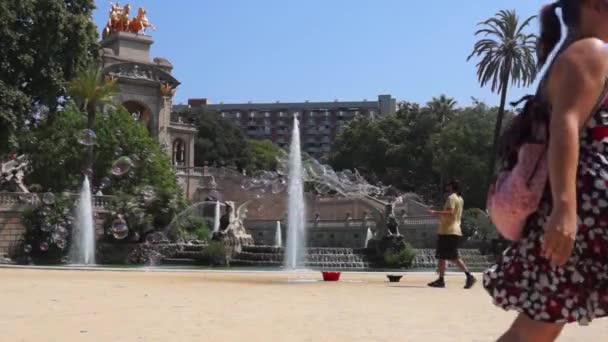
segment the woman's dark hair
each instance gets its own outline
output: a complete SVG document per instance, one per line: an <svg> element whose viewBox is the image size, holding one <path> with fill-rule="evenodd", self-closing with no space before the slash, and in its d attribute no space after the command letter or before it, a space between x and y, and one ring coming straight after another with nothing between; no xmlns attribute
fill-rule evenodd
<svg viewBox="0 0 608 342"><path fill-rule="evenodd" d="M580 19L580 6L581 0L560 0L544 6L541 10L540 17L540 27L541 27L537 50L538 66L540 68L545 64L549 56L561 39L561 23L556 11L560 7L562 19L568 30L576 26Z"/></svg>
<svg viewBox="0 0 608 342"><path fill-rule="evenodd" d="M538 142L538 131L543 125L546 130L549 120L549 105L541 94L543 81L541 80L538 93L534 96L527 96L511 105L516 106L521 102L526 101L520 113L512 119L502 135L498 145L498 154L502 163L501 168L511 169L516 164L519 147L523 144L529 142ZM577 26L580 20L580 12L581 0L560 0L542 7L540 15L540 22L541 26L537 49L538 69L546 63L548 58L559 43L562 37L562 25L556 10L561 9L562 19L568 30L568 35Z"/></svg>

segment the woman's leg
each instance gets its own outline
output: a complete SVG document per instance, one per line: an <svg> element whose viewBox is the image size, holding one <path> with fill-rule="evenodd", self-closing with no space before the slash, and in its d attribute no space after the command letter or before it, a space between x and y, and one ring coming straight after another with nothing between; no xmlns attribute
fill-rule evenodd
<svg viewBox="0 0 608 342"><path fill-rule="evenodd" d="M526 314L519 314L509 329L503 336L499 338L497 342L554 342L560 334L565 324L555 324L532 320Z"/></svg>

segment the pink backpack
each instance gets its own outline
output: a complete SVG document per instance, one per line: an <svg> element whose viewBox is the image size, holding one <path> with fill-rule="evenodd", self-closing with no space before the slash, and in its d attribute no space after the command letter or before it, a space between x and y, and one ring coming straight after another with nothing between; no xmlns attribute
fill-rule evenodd
<svg viewBox="0 0 608 342"><path fill-rule="evenodd" d="M529 216L537 210L548 179L548 171L546 154L547 146L543 143L526 143L519 148L517 162L513 169L501 171L495 182L490 188L487 199L487 207L492 221L501 235L509 240L517 241L521 238L524 226Z"/></svg>
<svg viewBox="0 0 608 342"><path fill-rule="evenodd" d="M501 158L504 165L498 174L495 182L491 185L488 193L486 206L492 222L503 237L516 242L521 238L527 220L530 215L536 212L548 181L548 169L547 160L549 108L537 91L536 96L529 95L511 105L515 106L522 102L526 101L521 113L514 118L504 135L506 141L501 150Z"/></svg>

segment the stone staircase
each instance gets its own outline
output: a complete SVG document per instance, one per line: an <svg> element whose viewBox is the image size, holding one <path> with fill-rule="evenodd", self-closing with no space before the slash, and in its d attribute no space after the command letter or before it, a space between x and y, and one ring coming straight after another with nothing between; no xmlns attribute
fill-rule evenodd
<svg viewBox="0 0 608 342"><path fill-rule="evenodd" d="M467 266L472 270L479 271L487 268L495 261L493 256L486 255L482 255L478 249L460 249L459 252L461 257ZM416 249L416 256L413 264L413 268L426 269L435 269L437 264L437 260L435 257L435 249ZM450 264L448 267L456 269L456 266Z"/></svg>
<svg viewBox="0 0 608 342"><path fill-rule="evenodd" d="M305 262L301 267L317 269L349 269L353 270L357 269L361 270L371 268L371 263L365 253L365 249L341 248L307 248L305 252ZM284 248L268 246L243 246L242 252L237 255L236 258L231 261L231 265L237 266L280 267L284 264Z"/></svg>
<svg viewBox="0 0 608 342"><path fill-rule="evenodd" d="M206 247L206 245L199 244L189 245L186 244L181 246L181 250L176 253L170 257L162 259L162 265L185 266L192 266L200 264L199 260L203 259L203 252Z"/></svg>
<svg viewBox="0 0 608 342"><path fill-rule="evenodd" d="M302 267L311 269L364 270L374 267L365 249L342 248L307 248L305 254L305 261ZM231 260L230 266L253 267L282 267L284 263L284 248L269 246L243 246L241 252L237 254L235 258ZM204 258L204 251L206 245L187 244L181 246L180 250L172 256L162 260L162 265L189 266L199 265ZM476 249L461 249L459 251L462 258L472 271L478 271L483 270L490 266L495 260L492 256L483 255ZM417 269L432 270L436 269L437 262L434 249L416 249L416 255L412 268ZM448 265L450 269L456 270L456 265Z"/></svg>

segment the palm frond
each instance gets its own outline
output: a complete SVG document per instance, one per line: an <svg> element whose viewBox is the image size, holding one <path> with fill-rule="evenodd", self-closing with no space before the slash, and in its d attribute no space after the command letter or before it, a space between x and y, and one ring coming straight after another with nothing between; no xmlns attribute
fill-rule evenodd
<svg viewBox="0 0 608 342"><path fill-rule="evenodd" d="M472 51L466 60L469 61L474 58L479 58L477 65L477 77L481 86L489 86L493 92L498 92L509 85L526 86L532 83L536 75L536 64L535 57L537 36L533 34L526 33L525 31L537 16L532 16L520 23L518 15L512 10L501 10L493 17L479 23L480 28L474 33L481 38L475 43ZM507 84L503 84L505 73L509 75Z"/></svg>

